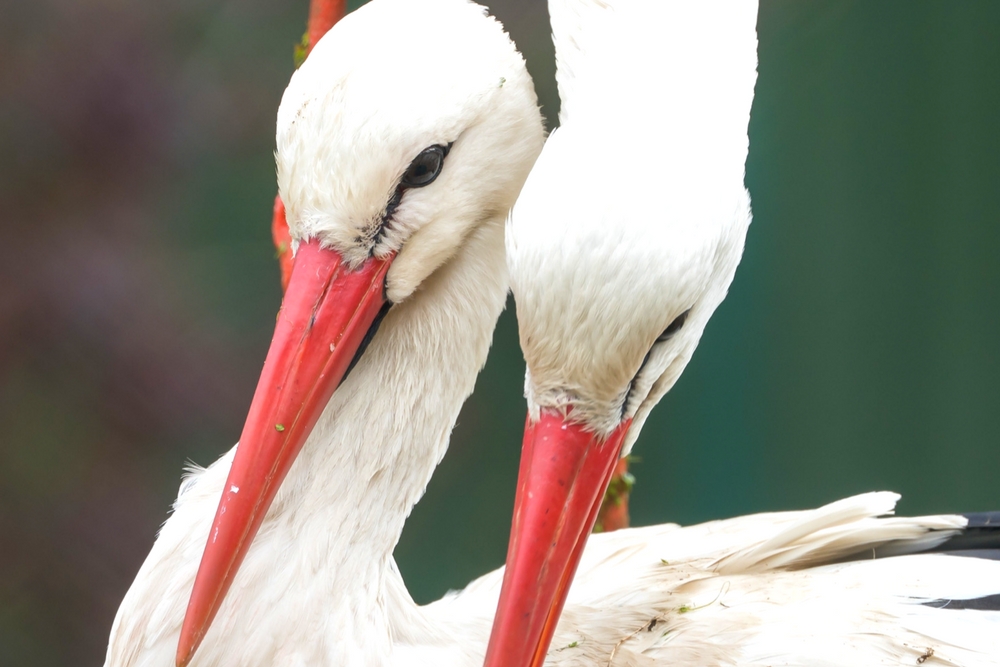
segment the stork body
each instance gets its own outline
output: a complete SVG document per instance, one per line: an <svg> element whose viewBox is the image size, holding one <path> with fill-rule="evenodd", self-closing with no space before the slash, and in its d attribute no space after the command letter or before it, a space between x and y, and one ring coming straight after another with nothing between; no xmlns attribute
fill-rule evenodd
<svg viewBox="0 0 1000 667"><path fill-rule="evenodd" d="M849 499L800 517L802 524L781 529L782 516L761 517L668 532L652 528L602 536L603 549L618 544L617 596L584 620L574 606L592 585L594 537L587 538L616 460L630 451L649 412L677 381L735 275L752 215L743 179L756 68L756 2L749 0L662 1L620 0L550 0L561 100L560 127L550 136L513 210L506 240L522 348L527 362L526 393L528 413L506 570L485 667L541 667L577 650L580 665L761 665L1000 664L1000 566L989 549L955 555L910 555L840 564L839 548L883 523L822 524L847 507L855 517L878 515L886 494ZM725 554L707 556L723 525L741 533ZM963 603L934 603L944 589L962 590ZM569 628L595 628L574 638Z"/></svg>
<svg viewBox="0 0 1000 667"><path fill-rule="evenodd" d="M998 665L1000 613L974 610L992 601L983 598L986 580L999 581L1000 563L935 553L872 559L873 554L921 551L977 539L998 542L986 528L967 530L967 517L875 518L892 511L897 496L885 493L850 498L817 510L756 515L686 527L669 524L591 536L545 664L554 667L650 666L914 664L921 656L934 655L946 665ZM465 590L423 607L414 603L389 556L375 579L379 596L356 589L348 604L343 596L348 591L322 561L314 571L298 567L306 540L302 538L279 555L280 545L265 540L259 557L270 575L232 595L234 611L221 614L217 641L206 640L195 660L207 665L292 665L379 664L400 667L478 667L482 664L503 575L502 568L473 581ZM226 457L185 483L174 517L167 524L120 612L108 665L171 664L186 592L175 588L191 582L203 544L177 535L174 526L207 530L225 477ZM270 592L275 609L249 632L238 625L249 620L235 610ZM348 628L379 644L377 660L345 632ZM311 651L318 646L339 647L336 658ZM315 592L317 605L302 598L302 583Z"/></svg>

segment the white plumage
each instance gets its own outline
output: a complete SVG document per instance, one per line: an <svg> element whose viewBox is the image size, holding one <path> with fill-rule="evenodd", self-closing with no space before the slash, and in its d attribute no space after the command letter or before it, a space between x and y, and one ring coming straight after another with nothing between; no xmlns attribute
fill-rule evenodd
<svg viewBox="0 0 1000 667"><path fill-rule="evenodd" d="M815 510L756 515L686 527L663 525L591 536L548 656L547 665L611 666L820 665L910 665L932 650L939 664L1000 665L1000 612L949 609L944 600L979 598L1000 593L1000 562L933 553L871 560L874 550L887 544L902 551L929 547L966 523L962 516L945 516L914 519L874 518L891 512L898 496L890 493L871 493L842 500ZM860 560L837 563L851 556Z"/></svg>
<svg viewBox="0 0 1000 667"><path fill-rule="evenodd" d="M535 667L563 587L546 588L573 568L556 545L581 539L572 527L587 501L539 505L548 488L565 483L577 499L593 454L618 442L628 452L649 412L679 378L735 274L750 221L749 199L743 183L748 124L756 74L756 2L749 0L662 1L620 0L550 0L562 108L560 128L549 138L513 210L506 241L521 341L527 363L526 392L529 412L508 567L522 572L508 575L487 665ZM590 537L544 664L551 665L609 666L1000 664L1000 598L1000 564L987 553L902 555L876 559L874 555L918 551L964 525L965 518L873 519L892 510L896 495L878 492L844 500L810 512L762 515L686 528L652 527ZM573 462L546 473L557 455ZM891 534L902 541L878 548Z"/></svg>
<svg viewBox="0 0 1000 667"><path fill-rule="evenodd" d="M748 148L747 128L756 77L756 2L745 0L716 0L705 2L643 2L639 0L553 0L550 4L557 55L562 125L551 135L516 204L508 230L507 245L512 288L518 307L520 337L529 372L527 391L530 412L574 402L576 417L600 432L609 433L626 413L641 424L651 407L672 386L688 362L712 313L723 299L739 262L750 218L749 199L742 180ZM668 344L652 346L671 321L690 310L684 326ZM633 444L638 427L629 434L624 452ZM625 388L635 378L627 406ZM637 375L647 353L647 366Z"/></svg>
<svg viewBox="0 0 1000 667"><path fill-rule="evenodd" d="M295 77L279 113L279 180L295 239L322 238L350 262L397 252L385 288L395 304L357 366L334 395L280 489L213 624L191 664L195 667L309 667L371 665L476 667L482 662L503 571L494 572L434 604L419 607L409 596L390 555L406 518L446 447L448 434L483 362L506 293L501 224L541 143L542 133L531 85L519 57L495 23L464 0L376 0L336 27ZM586 552L547 663L553 665L654 665L896 664L930 659L956 664L996 664L997 640L980 629L997 621L996 612L970 613L922 605L926 600L979 598L1000 591L1000 568L993 562L932 555L830 564L887 545L905 551L945 539L964 525L963 517L874 518L891 511L895 496L871 493L810 512L764 515L691 527L659 526L594 537ZM193 472L114 620L106 667L172 665L184 609L232 459L232 451L204 471ZM369 234L413 153L428 145L453 143L439 185L403 195L391 228ZM429 34L458 38L464 60L445 47L423 52ZM429 58L429 67L400 69L400 63L416 54ZM393 92L400 77L413 77Z"/></svg>
<svg viewBox="0 0 1000 667"><path fill-rule="evenodd" d="M396 664L396 638L416 608L405 593L391 557L406 518L447 447L449 433L484 361L508 290L503 245L503 222L542 144L544 132L532 84L519 54L501 27L483 8L465 0L375 0L336 24L294 76L279 110L276 154L280 188L293 238L299 243L319 237L352 265L365 256L393 257L383 289L393 303L372 342L330 400L287 475L192 662L192 667L273 667ZM106 663L108 667L162 667L173 664L183 617L219 503L236 450L185 481L172 513L121 605L112 629ZM430 186L404 191L393 206L394 190L415 154L432 145L451 146L438 179ZM417 625L408 631L414 637L437 636L439 629ZM266 425L271 432L293 430L292 422ZM332 339L316 346L320 352L341 345Z"/></svg>
<svg viewBox="0 0 1000 667"><path fill-rule="evenodd" d="M904 555L873 559L875 551L919 551L942 543L966 525L964 517L876 518L892 512L898 495L881 491L848 498L815 510L755 515L685 527L668 524L591 536L545 664L553 667L700 666L835 665L842 666L920 664L917 659L933 651L936 660L925 664L1000 665L1000 612L950 608L946 601L975 599L1000 593L1000 562L942 554ZM427 646L428 634L401 634L396 664L479 665L503 573L500 569L473 582L465 590L422 608L411 607L408 628L436 628L436 646ZM449 654L437 650L450 645Z"/></svg>
<svg viewBox="0 0 1000 667"><path fill-rule="evenodd" d="M545 664L551 667L594 667L835 665L840 666L917 664L917 659L932 650L939 664L974 666L1000 664L1000 612L949 609L945 601L973 599L1000 593L1000 562L939 554L906 555L872 560L874 552L923 550L945 541L967 523L960 515L914 518L883 517L892 512L898 495L882 491L853 497L810 511L761 514L685 527L668 524L593 535L590 539ZM402 595L390 599L406 620L397 626L396 665L480 665L503 573L499 569L471 583L465 590L421 608L405 603ZM404 591L397 578L395 592Z"/></svg>

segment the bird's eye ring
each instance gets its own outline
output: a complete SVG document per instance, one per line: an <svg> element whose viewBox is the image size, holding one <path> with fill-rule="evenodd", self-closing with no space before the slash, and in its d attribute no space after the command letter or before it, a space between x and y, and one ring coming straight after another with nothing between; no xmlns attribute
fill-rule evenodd
<svg viewBox="0 0 1000 667"><path fill-rule="evenodd" d="M678 332L683 326L690 312L690 308L689 308L676 317L659 336L656 341L657 343L666 341Z"/></svg>
<svg viewBox="0 0 1000 667"><path fill-rule="evenodd" d="M448 147L440 145L434 145L425 149L414 158L404 173L400 182L401 186L408 188L417 188L424 187L432 183L438 176L442 169L444 159L448 152Z"/></svg>

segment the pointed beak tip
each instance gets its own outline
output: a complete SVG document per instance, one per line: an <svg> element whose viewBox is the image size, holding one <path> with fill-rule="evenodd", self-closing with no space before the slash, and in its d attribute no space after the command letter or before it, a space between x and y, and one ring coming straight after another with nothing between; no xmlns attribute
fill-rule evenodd
<svg viewBox="0 0 1000 667"><path fill-rule="evenodd" d="M195 652L200 644L200 640L192 642L190 637L185 637L185 634L182 630L181 640L177 648L175 659L175 667L188 667L192 659Z"/></svg>

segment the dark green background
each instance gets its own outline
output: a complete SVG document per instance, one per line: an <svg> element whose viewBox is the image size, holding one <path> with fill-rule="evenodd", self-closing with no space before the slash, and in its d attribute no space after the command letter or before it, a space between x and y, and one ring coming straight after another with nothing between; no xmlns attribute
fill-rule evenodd
<svg viewBox="0 0 1000 667"><path fill-rule="evenodd" d="M291 68L291 45L300 36L307 8L303 2L191 0L172 3L42 1L0 7L0 336L0 664L99 664L114 612L169 508L184 460L209 463L236 440L268 341L281 294L268 231L273 190L273 115ZM1000 320L1000 128L1000 2L763 0L760 13L760 64L747 175L755 212L743 265L682 380L650 419L636 449L634 523L690 522L756 511L814 506L845 495L878 488L901 491L904 513L1000 509L1000 357L995 350ZM523 418L522 372L512 311L502 317L490 360L459 422L449 454L408 525L396 554L413 595L426 602L503 562ZM511 0L492 5L528 58L547 117L557 111L545 3Z"/></svg>

